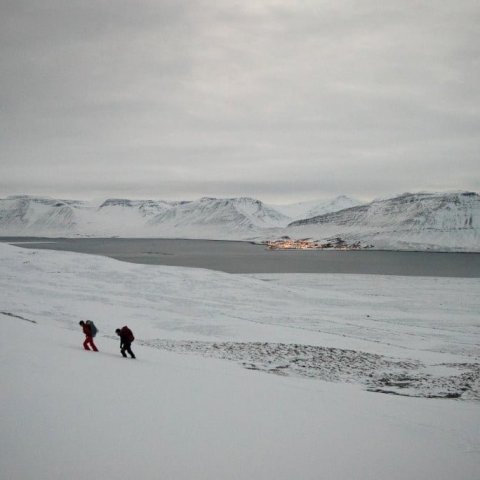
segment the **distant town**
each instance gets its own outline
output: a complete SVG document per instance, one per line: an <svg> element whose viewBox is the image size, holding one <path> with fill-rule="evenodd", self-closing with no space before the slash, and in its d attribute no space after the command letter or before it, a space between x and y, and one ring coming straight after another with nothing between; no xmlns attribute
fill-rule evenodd
<svg viewBox="0 0 480 480"><path fill-rule="evenodd" d="M288 237L283 237L277 240L266 241L265 244L269 250L305 250L324 249L347 250L358 250L372 248L374 245L362 246L360 242L357 242L349 244L346 241L339 237L329 240L323 243L319 241L314 241L310 239L292 239Z"/></svg>

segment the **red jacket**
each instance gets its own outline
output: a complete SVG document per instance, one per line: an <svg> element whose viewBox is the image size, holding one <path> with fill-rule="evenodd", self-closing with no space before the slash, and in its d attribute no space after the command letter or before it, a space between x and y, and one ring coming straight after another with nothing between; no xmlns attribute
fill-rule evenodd
<svg viewBox="0 0 480 480"><path fill-rule="evenodd" d="M82 326L83 332L87 337L91 337L92 335L91 329L89 324L85 323Z"/></svg>

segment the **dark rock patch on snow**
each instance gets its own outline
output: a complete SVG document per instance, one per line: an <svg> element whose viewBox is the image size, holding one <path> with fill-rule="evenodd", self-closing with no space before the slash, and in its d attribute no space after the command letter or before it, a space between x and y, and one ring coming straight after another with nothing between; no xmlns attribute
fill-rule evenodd
<svg viewBox="0 0 480 480"><path fill-rule="evenodd" d="M159 339L140 342L144 345L184 354L193 354L239 362L244 368L280 375L288 375L314 378L326 381L355 383L363 385L366 390L374 392L429 398L457 398L480 400L480 364L474 363L427 365L415 360L402 360L380 355L353 350L296 344L245 342L223 342L177 341Z"/></svg>
<svg viewBox="0 0 480 480"><path fill-rule="evenodd" d="M14 314L10 312L8 312L0 311L0 314L11 317L21 319L21 320L36 324L37 323L35 320L31 320L23 317L19 315Z"/></svg>

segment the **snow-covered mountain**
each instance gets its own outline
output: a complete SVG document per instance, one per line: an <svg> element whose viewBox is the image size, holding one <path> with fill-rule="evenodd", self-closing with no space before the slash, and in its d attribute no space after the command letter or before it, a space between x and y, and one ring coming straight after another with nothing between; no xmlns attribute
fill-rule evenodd
<svg viewBox="0 0 480 480"><path fill-rule="evenodd" d="M109 199L99 204L78 201L60 200L48 198L28 196L13 196L0 200L0 235L41 236L84 236L171 237L226 239L244 239L259 235L269 229L284 227L293 220L255 199L246 197L221 199L213 198L203 198L197 201L182 201L174 202L146 200Z"/></svg>
<svg viewBox="0 0 480 480"><path fill-rule="evenodd" d="M85 227L85 231L89 232L90 235L121 236L130 237L149 236L153 235L148 227L148 221L155 216L164 213L182 202L169 202L165 201L118 199L112 198L104 201L97 208L93 207L90 212L88 223Z"/></svg>
<svg viewBox="0 0 480 480"><path fill-rule="evenodd" d="M25 196L13 196L0 200L0 234L5 235L42 235L47 232L52 235L57 234L62 234L67 232L78 233L81 215L87 207L86 203L77 201L52 199L48 198Z"/></svg>
<svg viewBox="0 0 480 480"><path fill-rule="evenodd" d="M214 230L218 230L217 235L255 235L265 229L283 227L289 223L290 218L264 204L258 200L246 197L221 199L205 197L197 201L181 203L153 217L148 223L153 226L160 226L164 229L177 234L183 232L188 235L197 237Z"/></svg>
<svg viewBox="0 0 480 480"><path fill-rule="evenodd" d="M145 228L146 221L151 217L172 207L175 203L136 200L116 199L109 199L98 204L83 201L56 199L23 195L25 196L12 196L5 199L0 199L0 235L59 236L118 235L123 234L129 235Z"/></svg>
<svg viewBox="0 0 480 480"><path fill-rule="evenodd" d="M195 201L179 201L112 199L97 203L26 196L15 196L0 200L0 236L98 236L229 239L234 240L270 240L284 236L325 240L340 237L349 243L360 242L375 248L462 251L480 251L480 196L472 191L449 193L406 193L392 198L378 199L366 205L356 205L356 201L344 196L325 202L308 202L275 208L253 198L205 198ZM322 214L311 216L315 211Z"/></svg>
<svg viewBox="0 0 480 480"><path fill-rule="evenodd" d="M130 210L130 211L137 210L141 216L148 217L162 213L181 202L174 202L146 200L140 200L118 199L112 198L114 199L108 199L99 205L98 210L105 214L115 216L122 214Z"/></svg>
<svg viewBox="0 0 480 480"><path fill-rule="evenodd" d="M360 205L364 202L360 201L345 195L341 195L327 200L320 200L296 203L285 205L270 205L270 207L293 219L305 219L333 212Z"/></svg>
<svg viewBox="0 0 480 480"><path fill-rule="evenodd" d="M319 240L340 237L351 243L357 241L374 245L376 248L449 250L480 251L480 195L473 192L456 192L454 193L406 193L392 198L375 200L369 204L354 207L331 213L293 222L287 228L288 235L292 237L311 237Z"/></svg>

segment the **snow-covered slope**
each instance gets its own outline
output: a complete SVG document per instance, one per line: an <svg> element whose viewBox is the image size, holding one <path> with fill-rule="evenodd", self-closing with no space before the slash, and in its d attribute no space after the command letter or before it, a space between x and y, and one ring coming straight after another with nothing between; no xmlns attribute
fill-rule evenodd
<svg viewBox="0 0 480 480"><path fill-rule="evenodd" d="M356 206L361 205L363 202L344 195L342 195L331 199L296 203L295 204L279 205L270 205L270 207L280 212L289 217L293 220L310 218L321 215L334 212Z"/></svg>
<svg viewBox="0 0 480 480"><path fill-rule="evenodd" d="M149 220L156 215L164 213L175 206L178 202L155 201L149 200L108 199L90 212L88 223L84 225L84 231L90 235L99 236L123 236L127 237L134 236L150 236L151 232L147 225Z"/></svg>
<svg viewBox="0 0 480 480"><path fill-rule="evenodd" d="M214 238L242 238L256 234L260 231L270 228L286 226L289 222L289 218L255 199L246 197L222 199L204 197L198 201L182 203L156 216L149 221L150 225L161 226L162 230L178 235L186 235L190 237L214 236Z"/></svg>
<svg viewBox="0 0 480 480"><path fill-rule="evenodd" d="M113 199L107 199L98 206L98 210L104 214L114 217L118 217L125 213L125 211L132 210L137 210L142 217L150 217L165 212L179 203L180 202L173 202L146 200Z"/></svg>
<svg viewBox="0 0 480 480"><path fill-rule="evenodd" d="M314 237L321 240L339 236L350 242L359 241L372 244L377 248L424 249L468 251L480 251L480 195L473 192L457 192L453 193L407 193L393 198L376 200L368 204L350 208L332 213L292 222L286 230L291 237Z"/></svg>
<svg viewBox="0 0 480 480"><path fill-rule="evenodd" d="M0 234L5 235L42 235L47 234L60 235L66 233L76 234L82 231L82 221L87 205L83 202L67 200L60 200L47 198L26 196L13 196L0 200Z"/></svg>
<svg viewBox="0 0 480 480"><path fill-rule="evenodd" d="M383 479L394 480L470 480L477 477L480 457L478 358L478 279L417 278L338 275L311 275L243 276L205 270L139 265L75 253L25 250L0 243L0 425L0 461L2 478L28 480L83 480L86 475L98 479L253 480ZM114 330L126 324L134 330L136 360L121 358ZM95 340L99 353L82 351L83 335L77 321L92 318L100 330ZM375 381L397 396L371 392ZM461 399L427 398L432 394L443 397L457 394Z"/></svg>

